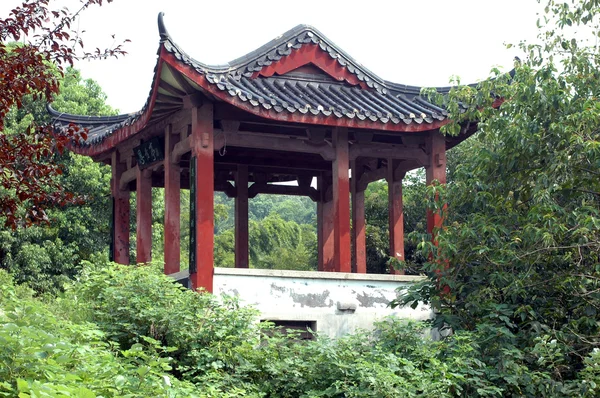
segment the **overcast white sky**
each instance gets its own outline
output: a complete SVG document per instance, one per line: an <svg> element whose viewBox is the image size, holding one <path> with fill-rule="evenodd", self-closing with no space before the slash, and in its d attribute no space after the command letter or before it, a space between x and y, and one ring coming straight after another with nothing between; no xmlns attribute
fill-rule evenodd
<svg viewBox="0 0 600 398"><path fill-rule="evenodd" d="M243 0L212 2L181 0L115 0L110 4L89 9L82 15L79 28L86 31L84 39L87 48L104 47L112 43L111 35L115 33L117 41L127 38L132 41L125 46L129 55L113 60L76 63L84 77L97 80L107 95L109 104L124 113L141 109L149 93L159 40L156 18L160 11L165 12L166 27L174 40L193 58L206 63L221 64L246 54L298 24L311 24L350 55L380 77L397 83L424 86L447 86L451 75L458 75L465 84L486 78L491 68L497 66L507 71L512 68L514 55L519 55L516 49L505 50L504 44L535 38L536 12L541 9L535 0L382 0L258 1ZM0 16L6 17L9 9L19 4L21 0L1 0ZM75 10L78 0L61 0Z"/></svg>

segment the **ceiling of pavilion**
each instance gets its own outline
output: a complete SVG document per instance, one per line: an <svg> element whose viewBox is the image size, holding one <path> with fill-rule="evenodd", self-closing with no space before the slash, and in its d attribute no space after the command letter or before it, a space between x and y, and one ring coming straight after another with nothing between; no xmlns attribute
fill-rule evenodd
<svg viewBox="0 0 600 398"><path fill-rule="evenodd" d="M421 87L407 86L385 81L361 65L314 28L306 25L299 25L249 54L223 65L207 65L191 58L175 43L166 30L161 12L158 19L160 43L152 88L144 108L136 113L107 117L91 117L60 113L49 107L49 111L58 129L72 122L88 129L87 140L73 150L82 154L95 155L105 152L134 135L144 128L169 116L189 105L190 98L198 96L239 109L250 117L282 122L399 132L416 132L434 130L447 122L447 114L445 110L430 103L420 95ZM441 92L447 92L448 88L437 88Z"/></svg>

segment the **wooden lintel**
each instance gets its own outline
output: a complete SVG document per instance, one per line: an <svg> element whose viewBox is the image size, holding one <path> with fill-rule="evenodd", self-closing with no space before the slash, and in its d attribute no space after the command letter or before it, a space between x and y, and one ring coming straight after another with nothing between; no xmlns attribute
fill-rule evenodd
<svg viewBox="0 0 600 398"><path fill-rule="evenodd" d="M137 166L136 167L132 167L123 172L121 175L119 183L119 188L122 190L126 190L129 183L135 180L136 180Z"/></svg>
<svg viewBox="0 0 600 398"><path fill-rule="evenodd" d="M235 198L237 195L237 190L229 181L225 181L221 180L219 181L215 181L215 191L219 191L225 193L227 197L231 198Z"/></svg>
<svg viewBox="0 0 600 398"><path fill-rule="evenodd" d="M428 165L428 156L422 149L415 147L410 147L398 145L384 144L355 144L350 149L350 159L353 160L360 156L380 158L390 158L402 160L408 159L411 160L418 160L422 166Z"/></svg>
<svg viewBox="0 0 600 398"><path fill-rule="evenodd" d="M357 191L364 191L367 187L369 183L380 180L386 177L387 167L381 167L377 169L364 172L360 178L357 184Z"/></svg>
<svg viewBox="0 0 600 398"><path fill-rule="evenodd" d="M402 142L403 144L409 146L417 146L424 143L424 138L420 135L403 135L401 136Z"/></svg>
<svg viewBox="0 0 600 398"><path fill-rule="evenodd" d="M216 165L220 167L227 168L233 171L237 165L242 164L248 165L253 173L282 174L296 175L297 176L305 175L311 178L318 172L327 171L330 167L326 169L325 166L321 167L320 165L306 165L302 164L298 161L293 164L281 166L279 165L272 165L255 162L251 162L246 159L242 160L220 161L216 161Z"/></svg>
<svg viewBox="0 0 600 398"><path fill-rule="evenodd" d="M304 140L299 139L283 138L275 136L270 137L257 135L249 132L241 132L232 133L225 131L215 130L214 150L220 150L226 145L246 148L261 149L267 149L294 152L318 154L322 156L325 160L332 160L335 156L334 150L327 143L319 144L311 144Z"/></svg>
<svg viewBox="0 0 600 398"><path fill-rule="evenodd" d="M172 152L171 159L172 164L178 164L180 161L182 156L187 153L191 151L191 142L192 138L193 137L189 136L175 144Z"/></svg>
<svg viewBox="0 0 600 398"><path fill-rule="evenodd" d="M281 185L258 183L256 183L249 187L248 192L248 197L253 198L260 194L273 194L282 195L305 196L316 202L318 199L318 191L314 188L310 187L306 187L286 185Z"/></svg>

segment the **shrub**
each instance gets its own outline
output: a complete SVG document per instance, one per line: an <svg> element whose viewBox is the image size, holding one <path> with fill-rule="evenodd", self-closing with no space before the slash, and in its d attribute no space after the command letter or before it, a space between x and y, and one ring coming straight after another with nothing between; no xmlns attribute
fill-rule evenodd
<svg viewBox="0 0 600 398"><path fill-rule="evenodd" d="M162 355L163 348L155 341L148 340L146 345L137 344L126 350L119 350L115 344L104 341L105 334L91 323L75 323L53 314L44 303L33 297L33 291L21 286L15 286L14 281L5 271L0 270L0 365L0 396L39 397L61 397L70 396L83 397L110 396L131 397L193 395L194 386L171 377L167 373L170 368L168 357Z"/></svg>
<svg viewBox="0 0 600 398"><path fill-rule="evenodd" d="M68 287L63 300L63 309L67 309L72 317L82 317L97 324L106 334L108 338L119 343L120 347L128 349L136 344L145 344L145 338L150 337L166 347L172 347L173 351L168 354L174 358L175 373L190 379L208 369L226 367L235 347L253 337L252 323L257 314L255 310L241 307L235 298L224 296L219 298L210 294L199 294L185 288L164 274L157 266L124 266L113 264L106 266L92 266L88 264L77 281Z"/></svg>

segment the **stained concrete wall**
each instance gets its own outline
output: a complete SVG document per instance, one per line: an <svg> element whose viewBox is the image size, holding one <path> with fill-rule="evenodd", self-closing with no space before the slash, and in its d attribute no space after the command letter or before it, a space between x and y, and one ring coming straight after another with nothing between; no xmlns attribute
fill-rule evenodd
<svg viewBox="0 0 600 398"><path fill-rule="evenodd" d="M339 273L251 269L215 268L213 290L215 294L225 294L238 296L243 304L251 305L261 311L261 320L311 321L315 322L318 333L337 338L358 329L370 329L375 321L391 315L407 319L423 320L431 318L431 310L425 306L420 306L415 309L408 307L390 309L387 304L397 296L397 288L404 289L423 278L414 276Z"/></svg>

